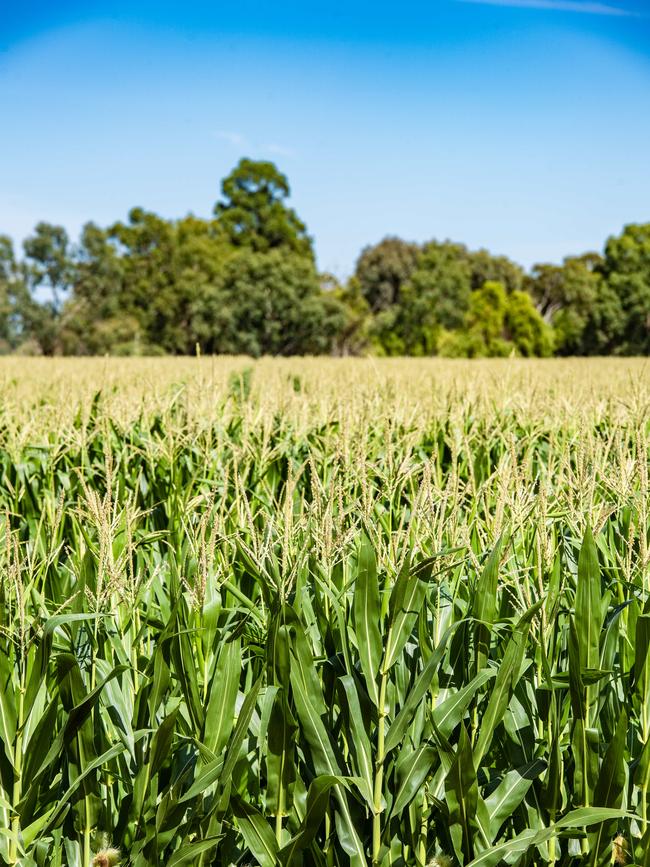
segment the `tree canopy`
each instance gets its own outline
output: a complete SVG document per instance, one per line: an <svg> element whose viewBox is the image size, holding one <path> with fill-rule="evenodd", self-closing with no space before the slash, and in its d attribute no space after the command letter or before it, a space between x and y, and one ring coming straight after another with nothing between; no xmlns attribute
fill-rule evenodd
<svg viewBox="0 0 650 867"><path fill-rule="evenodd" d="M266 252L280 248L308 257L313 258L312 242L307 233L306 227L294 211L286 205L285 200L291 195L288 180L271 162L242 159L234 170L222 182L223 199L216 204L214 212L218 219L220 228L234 246L248 247L257 252Z"/></svg>
<svg viewBox="0 0 650 867"><path fill-rule="evenodd" d="M10 238L0 235L0 352L54 354L188 354L196 352L261 355L322 354L444 355L472 357L619 354L650 354L650 224L632 224L607 240L602 254L591 252L566 258L562 264L537 263L528 273L512 260L448 240L414 243L391 235L361 250L353 275L344 282L317 270L312 240L304 223L290 205L290 182L272 162L243 159L223 181L212 218L166 219L141 207L132 208L125 220L103 227L89 221L74 243L63 227L40 221L17 253Z"/></svg>

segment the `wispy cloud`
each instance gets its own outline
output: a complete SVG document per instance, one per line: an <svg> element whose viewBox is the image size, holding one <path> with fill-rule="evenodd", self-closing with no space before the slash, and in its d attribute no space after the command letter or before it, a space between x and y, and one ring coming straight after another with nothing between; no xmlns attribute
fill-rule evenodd
<svg viewBox="0 0 650 867"><path fill-rule="evenodd" d="M252 141L245 135L235 131L223 130L219 130L214 133L216 138L227 143L234 148L240 151L246 151L267 154L280 157L291 158L296 156L296 152L294 149L278 143L271 143L259 145Z"/></svg>
<svg viewBox="0 0 650 867"><path fill-rule="evenodd" d="M225 141L234 147L241 148L246 148L250 147L250 143L246 137L240 133L232 131L220 130L215 133L216 138Z"/></svg>
<svg viewBox="0 0 650 867"><path fill-rule="evenodd" d="M280 144L270 143L262 147L263 150L274 155L290 158L296 156L296 151L292 148Z"/></svg>
<svg viewBox="0 0 650 867"><path fill-rule="evenodd" d="M532 9L536 9L609 16L631 16L636 14L629 10L606 3L577 0L457 0L463 3Z"/></svg>

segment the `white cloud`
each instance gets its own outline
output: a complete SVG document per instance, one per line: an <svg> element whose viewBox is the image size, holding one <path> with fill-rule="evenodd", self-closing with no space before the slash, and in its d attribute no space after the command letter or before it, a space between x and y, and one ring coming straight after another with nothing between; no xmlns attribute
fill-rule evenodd
<svg viewBox="0 0 650 867"><path fill-rule="evenodd" d="M244 135L240 133L232 131L220 130L215 133L216 138L220 139L237 148L250 148L250 143Z"/></svg>
<svg viewBox="0 0 650 867"><path fill-rule="evenodd" d="M459 2L486 5L558 11L610 16L630 16L635 13L623 8L606 3L577 0L457 0Z"/></svg>
<svg viewBox="0 0 650 867"><path fill-rule="evenodd" d="M274 155L289 158L293 157L297 154L294 149L278 144L270 143L262 147L262 150Z"/></svg>
<svg viewBox="0 0 650 867"><path fill-rule="evenodd" d="M270 143L262 145L258 145L243 134L235 131L224 130L220 130L214 133L216 138L227 143L232 147L240 151L245 151L258 154L265 154L287 158L291 158L296 156L295 150L287 146L276 143Z"/></svg>

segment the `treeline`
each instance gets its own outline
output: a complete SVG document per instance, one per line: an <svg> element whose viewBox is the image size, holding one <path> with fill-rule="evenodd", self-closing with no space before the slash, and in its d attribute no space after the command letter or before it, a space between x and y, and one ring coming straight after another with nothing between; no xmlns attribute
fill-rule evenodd
<svg viewBox="0 0 650 867"><path fill-rule="evenodd" d="M566 258L562 265L539 264L528 273L508 258L447 241L415 244L390 236L361 252L353 275L345 284L317 271L312 241L304 224L286 202L290 192L286 177L271 163L244 159L222 183L222 194L211 219L167 220L140 208L132 209L127 220L104 228L88 222L74 245L62 227L40 222L17 255L9 238L0 235L0 352L55 355L241 353L253 355L331 354L434 355L457 356L650 355L650 224L627 226L621 235L607 240L604 252Z"/></svg>

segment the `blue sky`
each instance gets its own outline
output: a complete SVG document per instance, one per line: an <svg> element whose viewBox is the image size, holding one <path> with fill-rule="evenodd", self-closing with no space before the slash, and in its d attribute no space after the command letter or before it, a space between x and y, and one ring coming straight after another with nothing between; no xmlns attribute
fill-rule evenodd
<svg viewBox="0 0 650 867"><path fill-rule="evenodd" d="M274 160L291 180L292 202L315 238L320 267L344 276L351 271L360 248L392 233L413 240L448 237L511 256L527 265L601 247L605 238L628 222L650 220L650 0L472 0L283 2L96 2L24 0L1 12L0 34L0 230L20 241L40 218L64 224L74 236L87 219L109 224L137 204L171 217L191 212L207 216L219 194L219 181L243 155Z"/></svg>

